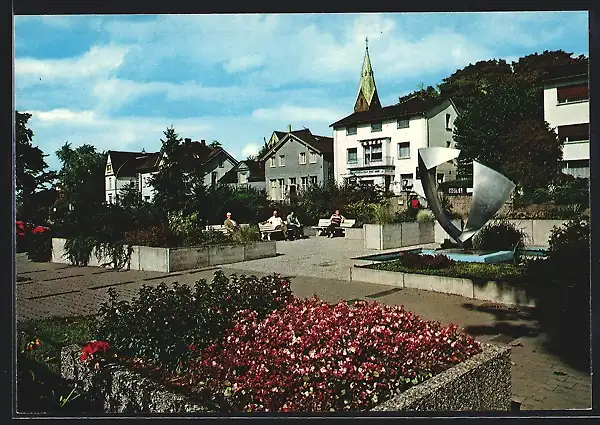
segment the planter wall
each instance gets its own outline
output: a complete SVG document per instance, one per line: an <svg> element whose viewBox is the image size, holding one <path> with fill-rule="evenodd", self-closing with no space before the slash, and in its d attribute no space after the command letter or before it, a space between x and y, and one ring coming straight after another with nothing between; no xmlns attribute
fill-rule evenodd
<svg viewBox="0 0 600 425"><path fill-rule="evenodd" d="M535 307L535 300L528 296L527 291L513 286L507 283L474 279L441 276L380 270L373 269L362 266L352 266L350 280L361 282L375 283L404 288L410 288L457 295L469 298L494 302L509 305L516 305L528 307Z"/></svg>
<svg viewBox="0 0 600 425"><path fill-rule="evenodd" d="M371 410L377 411L509 411L511 406L511 371L510 348L487 344L483 344L482 352L387 401ZM81 348L76 345L61 348L61 374L63 378L79 383L85 392L92 390L104 404L104 410L108 413L170 413L196 412L207 411L202 406L183 395L172 392L168 388L123 367L115 365L106 367L102 373L106 374L104 379L93 382L91 373L79 359Z"/></svg>
<svg viewBox="0 0 600 425"><path fill-rule="evenodd" d="M185 248L162 248L142 246L133 246L131 255L126 268L133 270L168 272L180 271L222 264L226 264L276 256L276 241L262 241L260 242L252 242L242 245L231 244ZM67 239L57 238L52 238L52 262L65 264L69 263L65 255L64 245ZM97 258L93 252L87 266L98 266L110 262L108 258Z"/></svg>
<svg viewBox="0 0 600 425"><path fill-rule="evenodd" d="M411 222L409 223L371 224L365 224L363 229L364 231L364 248L369 249L383 250L393 248L397 248L415 245L432 243L435 241L434 222L424 223Z"/></svg>
<svg viewBox="0 0 600 425"><path fill-rule="evenodd" d="M525 234L525 245L545 246L549 245L548 241L553 227L560 226L569 220L552 220L510 219L508 221L514 224L518 228L522 230ZM442 243L446 239L450 239L449 235L446 233L436 221L435 226L435 243ZM452 222L460 229L460 219ZM498 222L500 220L490 220L490 223Z"/></svg>

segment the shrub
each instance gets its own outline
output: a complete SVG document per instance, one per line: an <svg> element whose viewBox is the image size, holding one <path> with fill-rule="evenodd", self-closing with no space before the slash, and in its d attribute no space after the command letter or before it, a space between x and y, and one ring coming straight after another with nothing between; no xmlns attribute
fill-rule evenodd
<svg viewBox="0 0 600 425"><path fill-rule="evenodd" d="M409 253L402 253L399 259L402 264L408 267L418 269L441 269L453 266L456 262L444 255L440 254L432 255Z"/></svg>
<svg viewBox="0 0 600 425"><path fill-rule="evenodd" d="M359 200L358 202L350 203L345 207L345 215L350 218L354 218L359 226L365 224L374 222L373 215L374 217L374 209L376 204L368 203L363 200Z"/></svg>
<svg viewBox="0 0 600 425"><path fill-rule="evenodd" d="M82 236L74 236L66 240L64 247L66 257L71 265L82 266L86 266L90 259L93 250L97 243L97 240L93 237L80 235Z"/></svg>
<svg viewBox="0 0 600 425"><path fill-rule="evenodd" d="M435 218L432 212L429 210L422 209L417 212L416 219L417 222L422 223L434 222Z"/></svg>
<svg viewBox="0 0 600 425"><path fill-rule="evenodd" d="M239 310L249 309L256 312L259 317L263 317L269 312L281 306L291 298L290 284L277 275L260 278L253 276L233 275L228 278L219 270L210 283L203 279L196 283L193 289L186 285L175 284L171 290L163 283L157 287L143 286L131 301L119 301L115 289L109 290L109 299L101 305L98 339L107 340L121 355L141 358L164 365L168 369L185 368L187 360L196 348L201 349L216 339L220 338L225 330L231 327L233 315Z"/></svg>
<svg viewBox="0 0 600 425"><path fill-rule="evenodd" d="M237 232L235 232L233 236L233 240L238 243L246 243L260 240L260 231L258 225L252 225L248 226L242 226L238 228Z"/></svg>
<svg viewBox="0 0 600 425"><path fill-rule="evenodd" d="M472 239L473 248L480 250L488 250L492 251L499 250L517 250L524 247L525 233L510 222L506 220L502 220L498 222L486 224Z"/></svg>
<svg viewBox="0 0 600 425"><path fill-rule="evenodd" d="M28 244L28 258L33 261L42 262L47 262L51 260L52 252L52 237L50 228L41 226L35 226L30 232Z"/></svg>
<svg viewBox="0 0 600 425"><path fill-rule="evenodd" d="M211 344L190 364L190 381L209 389L220 398L221 409L228 411L359 411L366 410L481 351L480 344L471 337L459 332L456 324L444 327L437 322L426 321L400 307L362 301L350 307L345 301L332 306L315 298L305 300L295 300L261 319L255 312L243 311L237 317L235 326L225 334L222 344Z"/></svg>
<svg viewBox="0 0 600 425"><path fill-rule="evenodd" d="M147 246L154 247L177 247L182 245L182 237L176 234L167 227L152 226L146 229L141 229L125 232L124 238L124 242L129 245Z"/></svg>
<svg viewBox="0 0 600 425"><path fill-rule="evenodd" d="M590 233L590 223L588 219L577 219L568 222L559 227L553 229L549 238L549 244L548 257L555 267L556 271L560 273L564 276L579 277L587 276L589 278Z"/></svg>
<svg viewBox="0 0 600 425"><path fill-rule="evenodd" d="M378 204L374 204L373 208L372 219L375 224L383 224L392 223L394 219L394 215L390 211L387 205Z"/></svg>

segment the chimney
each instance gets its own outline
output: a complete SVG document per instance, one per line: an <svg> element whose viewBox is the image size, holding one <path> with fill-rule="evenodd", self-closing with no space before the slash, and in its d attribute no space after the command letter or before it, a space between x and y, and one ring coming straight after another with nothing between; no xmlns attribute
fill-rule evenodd
<svg viewBox="0 0 600 425"><path fill-rule="evenodd" d="M288 132L292 132L292 126L290 123L288 126Z"/></svg>
<svg viewBox="0 0 600 425"><path fill-rule="evenodd" d="M185 138L185 142L187 143L191 143L192 139L190 138Z"/></svg>
<svg viewBox="0 0 600 425"><path fill-rule="evenodd" d="M205 139L201 139L201 145L204 146L206 145L206 143Z"/></svg>

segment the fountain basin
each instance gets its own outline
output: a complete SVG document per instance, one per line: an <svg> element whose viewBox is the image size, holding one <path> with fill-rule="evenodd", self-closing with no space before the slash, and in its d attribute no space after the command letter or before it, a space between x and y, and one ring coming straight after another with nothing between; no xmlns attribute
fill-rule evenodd
<svg viewBox="0 0 600 425"><path fill-rule="evenodd" d="M402 250L379 254L364 256L355 259L380 262L398 260L403 253L410 253L424 255L444 255L453 260L458 261L476 263L504 263L514 261L514 251L490 251L462 250L457 248L443 249L427 249L417 248L419 249ZM521 252L521 256L526 257L546 257L546 249L543 247L525 247Z"/></svg>

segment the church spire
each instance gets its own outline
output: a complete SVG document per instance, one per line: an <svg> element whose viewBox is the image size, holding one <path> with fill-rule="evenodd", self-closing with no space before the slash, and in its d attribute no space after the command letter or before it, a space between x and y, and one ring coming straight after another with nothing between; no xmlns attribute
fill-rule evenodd
<svg viewBox="0 0 600 425"><path fill-rule="evenodd" d="M359 112L366 111L382 107L378 96L368 50L368 38L366 38L366 49L358 92L357 98L354 109L355 112Z"/></svg>

